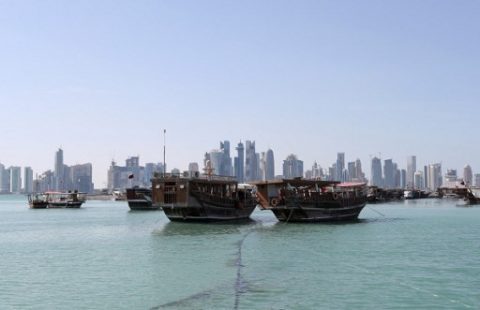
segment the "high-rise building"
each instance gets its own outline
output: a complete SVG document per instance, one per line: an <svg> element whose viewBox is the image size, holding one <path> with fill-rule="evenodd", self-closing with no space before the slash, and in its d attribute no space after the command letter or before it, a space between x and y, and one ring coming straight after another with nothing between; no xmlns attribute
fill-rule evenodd
<svg viewBox="0 0 480 310"><path fill-rule="evenodd" d="M407 174L405 169L401 169L400 172L400 188L404 189L405 187L406 189L406 182L407 184L406 178L407 178L406 176ZM413 188L413 184L412 182L412 186Z"/></svg>
<svg viewBox="0 0 480 310"><path fill-rule="evenodd" d="M268 149L266 153L265 172L265 179L268 180L273 180L275 177L275 168L274 155L273 150L269 149Z"/></svg>
<svg viewBox="0 0 480 310"><path fill-rule="evenodd" d="M457 170L453 169L447 169L447 171L444 177L444 186L447 187L455 187L457 184L458 179L457 174Z"/></svg>
<svg viewBox="0 0 480 310"><path fill-rule="evenodd" d="M94 185L92 181L92 166L91 162L86 164L76 165L70 167L71 178L72 186L70 189L77 190L80 192L88 193L92 193L94 189Z"/></svg>
<svg viewBox="0 0 480 310"><path fill-rule="evenodd" d="M55 154L54 172L55 190L61 191L65 190L65 175L64 162L63 151L60 147Z"/></svg>
<svg viewBox="0 0 480 310"><path fill-rule="evenodd" d="M2 164L0 164L0 193L6 193L10 192L10 175L9 170L5 169L5 166Z"/></svg>
<svg viewBox="0 0 480 310"><path fill-rule="evenodd" d="M222 142L220 142L220 149L223 153L223 159L221 167L221 175L228 176L233 176L233 173L232 160L230 156L230 142L226 140Z"/></svg>
<svg viewBox="0 0 480 310"><path fill-rule="evenodd" d="M428 171L427 188L433 191L437 190L442 184L442 179L441 164L439 163L435 163L437 164L432 164L428 165Z"/></svg>
<svg viewBox="0 0 480 310"><path fill-rule="evenodd" d="M406 188L412 188L414 185L414 175L416 171L416 156L411 155L413 156L407 156L407 161L406 180Z"/></svg>
<svg viewBox="0 0 480 310"><path fill-rule="evenodd" d="M22 185L21 178L21 167L11 167L9 168L10 174L10 188L9 192L12 193L20 193L21 191L21 183Z"/></svg>
<svg viewBox="0 0 480 310"><path fill-rule="evenodd" d="M283 177L288 179L293 178L299 177L303 177L303 161L299 160L298 159L296 155L292 154L291 154L284 160L283 165Z"/></svg>
<svg viewBox="0 0 480 310"><path fill-rule="evenodd" d="M357 179L357 175L356 162L348 162L347 168L348 174L347 172L347 177L346 181L353 181Z"/></svg>
<svg viewBox="0 0 480 310"><path fill-rule="evenodd" d="M223 163L224 155L223 151L219 150L213 150L208 153L208 158L210 161L210 166L212 169L212 173L216 175L223 175Z"/></svg>
<svg viewBox="0 0 480 310"><path fill-rule="evenodd" d="M240 141L237 146L236 148L237 152L237 156L234 159L234 168L235 172L234 174L239 182L242 183L245 181L244 176L244 170L245 168L244 163L245 159L244 150L244 146L242 142Z"/></svg>
<svg viewBox="0 0 480 310"><path fill-rule="evenodd" d="M395 188L395 171L394 164L392 160L393 159L388 159L384 160L384 188Z"/></svg>
<svg viewBox="0 0 480 310"><path fill-rule="evenodd" d="M475 185L476 187L480 187L480 174L476 174L474 175L475 179Z"/></svg>
<svg viewBox="0 0 480 310"><path fill-rule="evenodd" d="M31 167L25 167L24 170L24 183L23 192L26 193L32 193L33 191L33 171Z"/></svg>
<svg viewBox="0 0 480 310"><path fill-rule="evenodd" d="M379 158L375 157L371 159L371 180L370 182L372 186L374 186L383 187L382 168L381 161Z"/></svg>
<svg viewBox="0 0 480 310"><path fill-rule="evenodd" d="M345 181L343 177L345 168L345 153L341 152L340 152L338 153L337 154L336 167L336 171L335 180L338 181Z"/></svg>
<svg viewBox="0 0 480 310"><path fill-rule="evenodd" d="M472 169L469 164L464 167L463 174L463 179L466 186L471 186L473 183L473 174Z"/></svg>
<svg viewBox="0 0 480 310"><path fill-rule="evenodd" d="M418 171L414 173L414 179L413 188L416 189L424 189L424 182L423 178L424 174L422 171Z"/></svg>
<svg viewBox="0 0 480 310"><path fill-rule="evenodd" d="M255 151L255 141L251 141L247 140L246 142L245 155L245 181L250 182L248 181L253 181L258 180L258 167L259 169L258 155Z"/></svg>

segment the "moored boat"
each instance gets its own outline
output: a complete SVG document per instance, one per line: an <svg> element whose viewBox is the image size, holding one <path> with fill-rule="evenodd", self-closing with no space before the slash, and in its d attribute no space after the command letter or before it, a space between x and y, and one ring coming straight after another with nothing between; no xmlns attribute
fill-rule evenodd
<svg viewBox="0 0 480 310"><path fill-rule="evenodd" d="M85 193L81 193L77 191L67 192L47 192L48 198L48 208L80 208L85 201Z"/></svg>
<svg viewBox="0 0 480 310"><path fill-rule="evenodd" d="M184 221L203 222L222 221L243 220L248 219L255 208L256 204L255 200L249 187L240 186L234 177L230 177L216 176L211 174L195 176L174 174L164 174L156 173L152 179L152 194L153 204L162 208L169 220L174 221Z"/></svg>
<svg viewBox="0 0 480 310"><path fill-rule="evenodd" d="M129 206L131 210L158 210L160 206L152 204L152 189L147 188L132 187L134 188L126 188L126 198Z"/></svg>
<svg viewBox="0 0 480 310"><path fill-rule="evenodd" d="M475 192L470 188L468 188L466 196L464 199L465 200L467 204L472 205L480 204L480 195L477 195L479 194Z"/></svg>
<svg viewBox="0 0 480 310"><path fill-rule="evenodd" d="M44 193L33 193L28 195L28 199L29 207L33 209L44 209L48 207L48 195Z"/></svg>
<svg viewBox="0 0 480 310"><path fill-rule="evenodd" d="M343 183L328 181L297 179L286 179L258 182L255 183L257 189L256 194L258 202L263 209L271 210L279 221L290 222L331 222L356 220L367 202L367 189L365 183Z"/></svg>

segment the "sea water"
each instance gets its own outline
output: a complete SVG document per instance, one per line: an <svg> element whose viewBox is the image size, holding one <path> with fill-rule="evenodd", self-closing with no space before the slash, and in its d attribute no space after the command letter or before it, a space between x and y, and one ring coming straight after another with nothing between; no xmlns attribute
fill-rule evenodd
<svg viewBox="0 0 480 310"><path fill-rule="evenodd" d="M130 211L126 202L106 201L89 201L79 209L29 209L25 196L0 196L0 309L480 309L480 207L464 207L462 201L434 199L367 205L356 222L343 224L308 224L278 223L270 211L255 211L250 222L239 224L194 224L169 222L162 211Z"/></svg>

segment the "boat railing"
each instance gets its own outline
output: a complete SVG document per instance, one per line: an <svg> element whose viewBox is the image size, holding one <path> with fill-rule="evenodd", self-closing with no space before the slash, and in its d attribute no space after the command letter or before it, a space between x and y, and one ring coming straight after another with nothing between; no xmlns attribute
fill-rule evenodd
<svg viewBox="0 0 480 310"><path fill-rule="evenodd" d="M221 181L232 182L237 180L236 177L231 176L213 175L194 173L185 172L183 173L170 173L154 172L153 178L166 179L195 179L202 180Z"/></svg>

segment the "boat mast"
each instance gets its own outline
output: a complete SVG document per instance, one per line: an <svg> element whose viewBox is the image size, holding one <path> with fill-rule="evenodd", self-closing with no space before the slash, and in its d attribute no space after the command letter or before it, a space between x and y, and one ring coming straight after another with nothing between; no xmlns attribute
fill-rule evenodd
<svg viewBox="0 0 480 310"><path fill-rule="evenodd" d="M166 148L166 129L164 129L164 142L163 159L163 166L164 178L166 175L166 164L165 160Z"/></svg>

